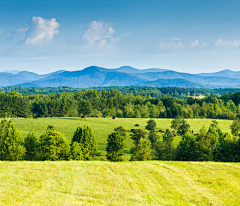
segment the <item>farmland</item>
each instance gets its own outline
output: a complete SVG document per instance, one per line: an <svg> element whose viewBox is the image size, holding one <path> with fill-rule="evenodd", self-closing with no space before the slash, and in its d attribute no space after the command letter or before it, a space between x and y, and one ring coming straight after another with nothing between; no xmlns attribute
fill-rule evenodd
<svg viewBox="0 0 240 206"><path fill-rule="evenodd" d="M105 205L240 205L240 163L189 162L153 161L141 162L128 162L114 163L102 161L92 161L88 162L84 161L42 162L21 162L0 162L0 205Z"/></svg>
<svg viewBox="0 0 240 206"><path fill-rule="evenodd" d="M145 130L146 122L150 119L146 118L119 118L115 119L107 118L87 118L87 119L76 117L64 117L60 118L42 118L34 119L30 118L14 119L13 123L14 123L21 134L23 138L27 136L27 134L33 130L34 130L37 137L44 133L48 125L54 125L55 130L59 131L63 133L70 143L73 135L76 129L79 125L83 126L88 123L92 128L95 134L99 149L102 153L102 155L105 155L105 150L107 142L107 138L110 133L117 127L122 126L126 129L127 133L127 147L125 151L126 155L126 160L130 159L129 158L129 150L132 144L132 141L129 136L132 128L139 128ZM199 129L203 126L208 127L212 121L211 119L187 119L187 121L191 126L191 130L194 130L194 133L198 133ZM165 130L170 127L172 119L161 119L157 118L153 120L155 120L157 124L157 129ZM230 120L216 120L219 122L219 126L224 133L226 133L230 131L229 127L233 122ZM174 144L177 145L181 138L180 136L176 136L174 140ZM139 124L139 127L134 127L135 124Z"/></svg>

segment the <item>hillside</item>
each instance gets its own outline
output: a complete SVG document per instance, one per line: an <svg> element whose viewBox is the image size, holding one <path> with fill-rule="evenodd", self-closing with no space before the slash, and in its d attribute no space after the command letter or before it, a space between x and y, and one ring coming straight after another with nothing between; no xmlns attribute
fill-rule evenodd
<svg viewBox="0 0 240 206"><path fill-rule="evenodd" d="M105 205L207 205L240 205L240 164L232 163L190 162L165 162L159 161L137 162L121 162L123 163L73 161L67 162L0 162L0 199L1 205Z"/></svg>

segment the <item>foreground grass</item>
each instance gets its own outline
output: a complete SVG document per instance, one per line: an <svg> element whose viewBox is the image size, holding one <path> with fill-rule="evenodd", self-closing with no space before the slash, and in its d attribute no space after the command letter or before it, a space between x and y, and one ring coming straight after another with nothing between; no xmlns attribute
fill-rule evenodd
<svg viewBox="0 0 240 206"><path fill-rule="evenodd" d="M0 162L0 205L240 205L240 164L232 163L194 162L162 162L158 161L113 163L107 162L79 162L72 161L68 162Z"/></svg>
<svg viewBox="0 0 240 206"><path fill-rule="evenodd" d="M131 132L131 129L138 128L133 126L138 123L140 126L139 128L145 130L145 126L147 125L148 118L119 118L115 119L107 118L87 118L87 120L77 117L64 117L60 118L42 118L34 119L30 118L16 119L13 121L17 128L24 138L28 135L27 134L33 130L34 130L37 137L44 133L48 125L53 125L57 131L59 131L63 133L70 143L73 135L76 129L79 125L83 126L88 123L92 128L95 134L99 149L102 154L103 159L106 153L105 150L107 142L107 138L109 134L111 134L116 127L123 126L126 130L128 135L127 138L127 147L125 151L126 155L125 157L127 161L130 156L129 150L132 145L132 142L129 136ZM204 126L208 127L212 121L211 119L187 119L187 121L191 126L191 130L194 130L194 133L198 133L200 128ZM161 119L154 119L157 124L157 128L160 129L165 130L170 128L171 122L172 119ZM219 122L219 126L225 134L230 131L229 127L233 122L230 120L216 120ZM174 144L177 145L182 137L179 136L174 137Z"/></svg>

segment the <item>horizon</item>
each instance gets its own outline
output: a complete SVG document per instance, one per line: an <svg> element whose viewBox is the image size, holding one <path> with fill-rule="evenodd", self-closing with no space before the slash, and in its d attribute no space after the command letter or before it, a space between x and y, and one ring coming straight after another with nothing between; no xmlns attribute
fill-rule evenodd
<svg viewBox="0 0 240 206"><path fill-rule="evenodd" d="M60 70L73 71L80 70L90 65L100 65L104 68L118 68L122 65L130 65L137 69L157 68L171 70L178 72L195 74L216 72L224 70L240 71L240 2L233 0L228 1L220 0L214 0L210 2L206 0L198 0L194 1L182 0L169 1L165 0L133 1L122 0L110 1L84 0L80 1L52 0L30 1L24 0L19 2L15 0L11 1L3 0L0 4L0 72L7 70L18 70L44 74Z"/></svg>
<svg viewBox="0 0 240 206"><path fill-rule="evenodd" d="M105 69L114 70L119 69L125 67L130 67L134 69L140 70L144 70L153 69L165 70L165 69L157 68L150 68L140 69L130 66L121 66L118 68L106 68L99 66L92 65L81 69L73 70L58 70L52 71L48 73L40 73L32 71L22 70L6 70L0 71L0 73L4 73L17 74L21 72L30 72L35 73L39 75L45 75L50 73L54 73L59 71L63 71L72 72L81 71L87 68L94 67L102 68ZM240 71L235 71L228 69L223 69L225 70L221 70L214 72L203 72L201 73L205 73L207 74L220 72L225 71L240 72ZM200 73L196 73L184 72L172 70L168 70L166 69L166 71L173 71L176 72L180 73L197 74L202 74ZM166 72L164 71L162 71L164 72Z"/></svg>

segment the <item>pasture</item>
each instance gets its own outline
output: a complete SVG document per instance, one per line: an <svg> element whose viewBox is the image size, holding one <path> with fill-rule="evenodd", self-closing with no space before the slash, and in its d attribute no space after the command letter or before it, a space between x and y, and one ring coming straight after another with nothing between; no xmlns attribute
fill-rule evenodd
<svg viewBox="0 0 240 206"><path fill-rule="evenodd" d="M0 162L0 205L107 205L140 205L200 205L240 205L240 163L234 163L194 162L168 162L158 161L136 162L124 162L114 163L102 161L95 161L85 162L81 161L45 162L23 162Z"/></svg>
<svg viewBox="0 0 240 206"><path fill-rule="evenodd" d="M13 121L20 133L21 133L22 137L26 137L29 132L34 130L37 137L44 133L48 125L53 125L57 131L59 131L63 133L70 143L73 135L76 129L79 125L84 126L85 124L89 124L93 130L100 150L104 159L108 135L111 134L116 127L122 126L126 129L127 133L127 147L125 150L126 156L126 160L128 160L130 156L129 152L132 142L129 136L131 132L131 129L139 128L145 130L145 126L147 125L148 118L118 118L114 119L108 118L88 118L86 119L78 117L63 117L55 118L42 118L34 119L30 118L14 119ZM204 126L208 127L212 121L211 119L187 119L187 122L191 125L191 129L194 133L198 133L200 128ZM154 119L157 124L157 129L165 130L170 127L172 119L161 119ZM231 120L216 120L219 122L219 126L224 133L226 133L230 131ZM182 137L176 136L174 139L174 144L177 145ZM139 127L135 127L134 124L139 124Z"/></svg>

